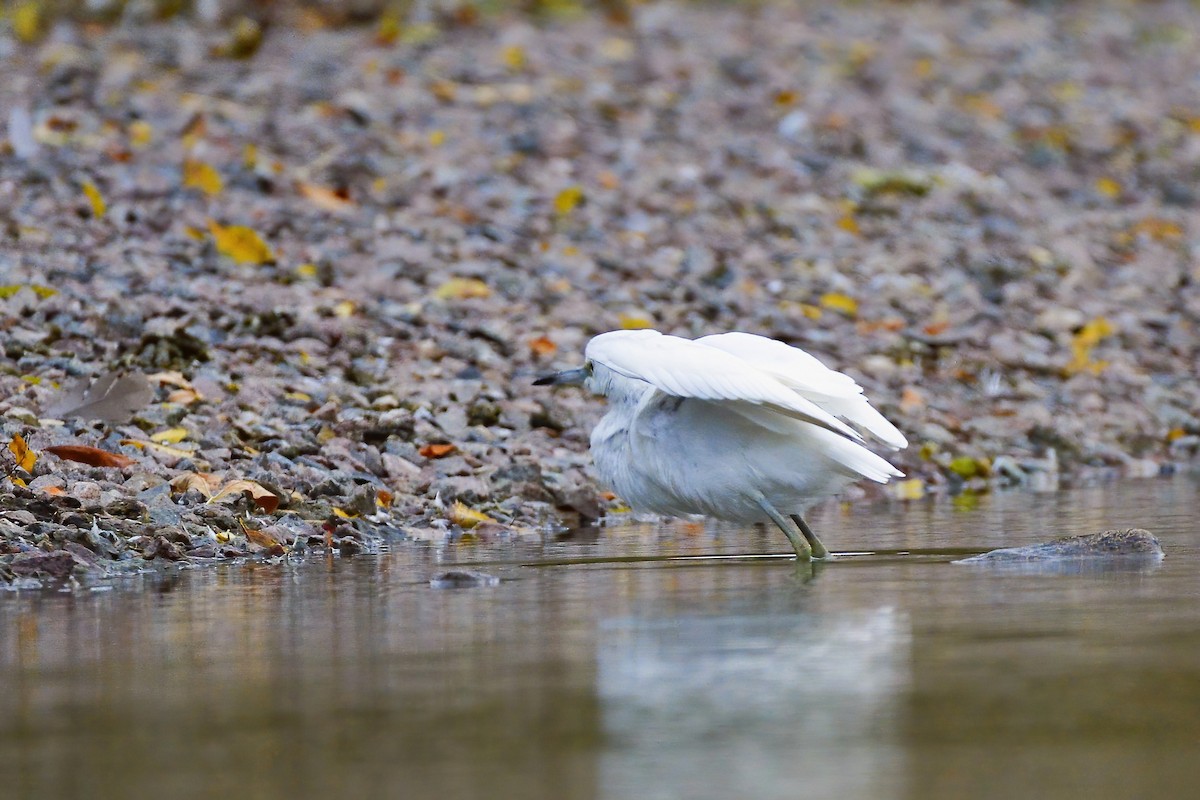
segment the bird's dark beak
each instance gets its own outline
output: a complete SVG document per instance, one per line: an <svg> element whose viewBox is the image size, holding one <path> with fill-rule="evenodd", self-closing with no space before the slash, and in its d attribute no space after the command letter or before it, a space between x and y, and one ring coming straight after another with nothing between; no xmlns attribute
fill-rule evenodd
<svg viewBox="0 0 1200 800"><path fill-rule="evenodd" d="M588 376L588 372L584 367L550 374L537 378L532 385L538 386L559 385L582 385Z"/></svg>

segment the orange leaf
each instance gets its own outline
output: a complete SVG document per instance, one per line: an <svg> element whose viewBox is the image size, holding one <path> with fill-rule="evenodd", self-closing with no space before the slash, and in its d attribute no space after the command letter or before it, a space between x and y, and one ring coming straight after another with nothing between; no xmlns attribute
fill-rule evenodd
<svg viewBox="0 0 1200 800"><path fill-rule="evenodd" d="M426 458L442 458L456 451L456 446L452 444L434 443L423 445L418 451L420 455Z"/></svg>
<svg viewBox="0 0 1200 800"><path fill-rule="evenodd" d="M210 473L185 472L177 476L170 481L172 492L183 493L193 488L206 498L211 498L215 489L220 482L218 478Z"/></svg>
<svg viewBox="0 0 1200 800"><path fill-rule="evenodd" d="M557 349L555 343L545 336L541 336L529 341L529 346L532 352L538 356L549 356L554 354Z"/></svg>
<svg viewBox="0 0 1200 800"><path fill-rule="evenodd" d="M96 467L112 467L121 468L136 464L135 460L122 454L115 453L84 445L59 445L45 448L45 452L51 453L62 459L82 463Z"/></svg>

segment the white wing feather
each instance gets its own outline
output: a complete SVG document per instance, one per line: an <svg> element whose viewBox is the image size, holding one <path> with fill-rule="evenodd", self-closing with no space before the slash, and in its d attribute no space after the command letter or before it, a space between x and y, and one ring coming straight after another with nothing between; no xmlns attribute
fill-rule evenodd
<svg viewBox="0 0 1200 800"><path fill-rule="evenodd" d="M900 449L908 446L907 438L889 421L872 406L863 394L863 389L849 376L828 368L816 358L804 351L773 339L742 332L729 332L700 338L694 342L728 353L776 378L780 383L798 393L831 414L862 427L893 448Z"/></svg>
<svg viewBox="0 0 1200 800"><path fill-rule="evenodd" d="M803 420L843 435L855 441L862 441L859 434L828 411L780 381L777 377L731 353L693 341L648 330L610 332L593 338L587 346L586 357L628 378L643 381L672 396L713 401L727 401L735 411L743 403L764 407L784 415Z"/></svg>

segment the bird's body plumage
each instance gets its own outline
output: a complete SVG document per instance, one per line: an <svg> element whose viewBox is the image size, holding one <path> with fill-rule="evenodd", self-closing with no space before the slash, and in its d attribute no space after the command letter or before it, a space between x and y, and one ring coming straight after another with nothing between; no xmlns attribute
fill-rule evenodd
<svg viewBox="0 0 1200 800"><path fill-rule="evenodd" d="M738 522L776 521L796 544L781 515L801 515L810 505L862 477L882 483L903 473L861 444L862 437L849 423L861 427L893 449L908 445L904 436L868 403L854 379L828 368L810 354L777 341L746 333L727 333L690 340L646 330L609 332L594 337L586 347L587 366L577 375L591 391L607 396L610 408L591 434L591 448L599 475L634 509L670 515L701 514Z"/></svg>

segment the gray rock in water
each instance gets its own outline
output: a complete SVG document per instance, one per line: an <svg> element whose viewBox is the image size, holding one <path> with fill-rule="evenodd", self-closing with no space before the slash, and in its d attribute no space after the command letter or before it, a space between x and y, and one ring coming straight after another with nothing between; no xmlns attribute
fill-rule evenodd
<svg viewBox="0 0 1200 800"><path fill-rule="evenodd" d="M1123 529L1061 538L1040 544L1022 547L996 549L983 554L952 562L958 564L1022 564L1071 561L1081 559L1109 559L1121 557L1134 557L1140 559L1161 559L1164 554L1159 542L1153 534L1143 529Z"/></svg>
<svg viewBox="0 0 1200 800"><path fill-rule="evenodd" d="M472 570L449 570L433 576L430 580L430 587L437 589L449 589L487 587L494 587L500 583L500 579L496 576Z"/></svg>

